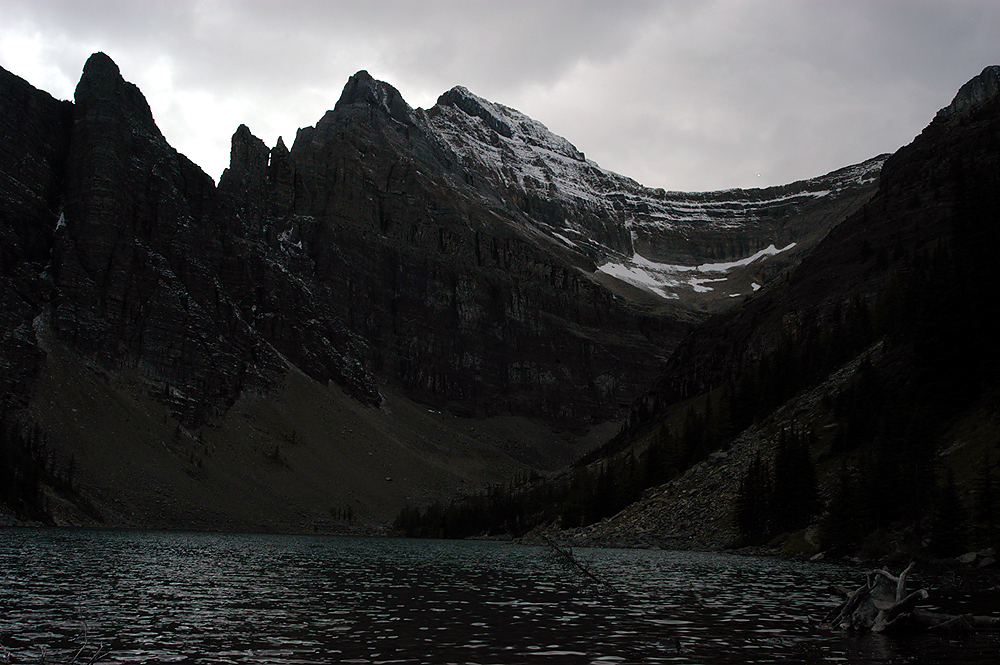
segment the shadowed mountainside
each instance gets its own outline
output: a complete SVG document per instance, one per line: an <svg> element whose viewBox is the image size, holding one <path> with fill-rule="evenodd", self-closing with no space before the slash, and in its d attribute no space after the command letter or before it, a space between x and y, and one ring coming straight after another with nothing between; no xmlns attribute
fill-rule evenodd
<svg viewBox="0 0 1000 665"><path fill-rule="evenodd" d="M830 231L796 267L736 307L700 323L678 346L662 374L635 400L619 434L561 476L486 495L450 508L400 513L399 524L414 533L457 535L463 530L524 533L536 527L566 529L564 536L582 544L706 547L773 542L793 551L905 556L945 556L999 544L998 507L994 499L1000 437L1000 363L992 323L997 317L998 278L993 259L1000 250L1000 67L993 66L969 82L914 141L885 160L874 197Z"/></svg>
<svg viewBox="0 0 1000 665"><path fill-rule="evenodd" d="M440 497L533 470L553 470L607 438L608 428L651 381L691 326L777 278L872 194L883 158L779 189L692 194L650 189L598 167L566 141L524 115L455 87L428 110L410 108L393 87L360 72L349 80L338 103L314 126L299 130L290 150L281 139L270 150L243 125L232 136L231 164L217 184L164 140L142 93L100 52L87 61L72 103L60 101L1 71L0 230L3 241L0 269L0 391L10 458L40 467L47 497L32 499L35 512L51 516L62 477L72 504L91 508L88 519L131 524L303 528L354 500L355 513L375 521L428 491ZM407 483L397 473L372 475L380 460L400 460L397 445L416 452ZM360 437L329 414L342 407L379 432ZM365 440L372 446L347 476L340 469ZM273 410L267 425L252 426L256 410ZM457 463L451 453L480 461Z"/></svg>

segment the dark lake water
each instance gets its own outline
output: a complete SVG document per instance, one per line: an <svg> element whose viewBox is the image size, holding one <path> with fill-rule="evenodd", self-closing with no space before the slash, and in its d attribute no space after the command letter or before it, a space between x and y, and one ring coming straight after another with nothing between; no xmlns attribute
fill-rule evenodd
<svg viewBox="0 0 1000 665"><path fill-rule="evenodd" d="M809 624L804 617L825 615L835 601L823 591L830 584L856 585L859 573L847 568L732 555L582 548L573 552L618 591L593 582L545 549L502 543L263 535L40 529L0 529L0 662L89 662L100 647L99 663L765 663L996 663L1000 644L995 635L907 640L870 636L850 636Z"/></svg>

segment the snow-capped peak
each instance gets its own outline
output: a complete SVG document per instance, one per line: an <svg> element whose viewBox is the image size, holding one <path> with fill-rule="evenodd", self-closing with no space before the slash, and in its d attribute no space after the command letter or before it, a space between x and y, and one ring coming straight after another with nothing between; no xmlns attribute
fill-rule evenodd
<svg viewBox="0 0 1000 665"><path fill-rule="evenodd" d="M472 93L464 86L456 86L439 97L437 106L451 106L461 110L470 117L479 118L488 127L507 139L514 140L526 145L549 150L578 161L584 161L585 157L574 145L564 138L553 133L541 123L516 110L497 103L491 102Z"/></svg>
<svg viewBox="0 0 1000 665"><path fill-rule="evenodd" d="M584 255L597 266L610 267L602 273L634 283L645 280L637 275L651 268L630 258L640 255L671 269L651 269L661 287L675 281L675 274L713 264L745 264L763 258L771 247L786 247L799 243L794 256L806 250L853 205L874 191L885 155L810 180L764 189L693 193L674 192L646 187L631 179L601 168L567 140L551 132L545 125L512 108L479 97L460 85L441 95L432 109L415 112L421 124L454 152L468 170L490 185L482 190L520 212L531 227L564 248ZM686 282L698 291L709 291L700 284L710 278L694 277ZM669 299L671 290L647 285L646 289ZM750 282L745 283L745 293L751 292Z"/></svg>

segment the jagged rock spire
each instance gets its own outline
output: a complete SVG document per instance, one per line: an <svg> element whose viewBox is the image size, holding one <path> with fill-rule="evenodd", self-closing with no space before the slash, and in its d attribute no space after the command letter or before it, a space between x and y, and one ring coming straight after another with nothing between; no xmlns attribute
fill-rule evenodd
<svg viewBox="0 0 1000 665"><path fill-rule="evenodd" d="M75 91L74 100L79 109L78 113L82 115L95 105L100 105L104 112L109 110L116 114L121 114L115 119L124 120L126 116L131 122L137 122L147 131L160 140L164 138L155 124L149 104L137 86L124 80L116 63L106 53L98 52L90 56L85 64L82 76Z"/></svg>
<svg viewBox="0 0 1000 665"><path fill-rule="evenodd" d="M412 124L412 109L405 101L397 89L385 82L376 80L366 70L361 70L350 78L344 88L341 97L335 105L335 110L340 110L351 105L368 105L382 110L394 119L405 124Z"/></svg>

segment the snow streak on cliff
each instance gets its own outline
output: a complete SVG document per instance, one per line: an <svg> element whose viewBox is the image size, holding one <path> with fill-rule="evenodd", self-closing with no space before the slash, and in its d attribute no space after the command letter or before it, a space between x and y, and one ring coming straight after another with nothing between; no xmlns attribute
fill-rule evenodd
<svg viewBox="0 0 1000 665"><path fill-rule="evenodd" d="M797 259L876 186L884 155L827 175L783 186L764 189L686 193L646 187L627 177L601 168L571 143L520 112L477 96L458 86L441 96L433 109L415 112L427 127L452 149L465 165L491 185L497 196L524 209L529 224L570 250L585 254L603 273L663 298L678 299L691 292L705 293L714 289L705 285L709 278L677 276L694 271L705 273L704 265L730 263L734 268L765 264L778 252L773 248L798 249L782 259L782 266ZM752 293L761 283L746 278L717 293L727 298ZM526 205L524 201L545 200L548 206ZM552 206L558 206L558 214L551 214Z"/></svg>

